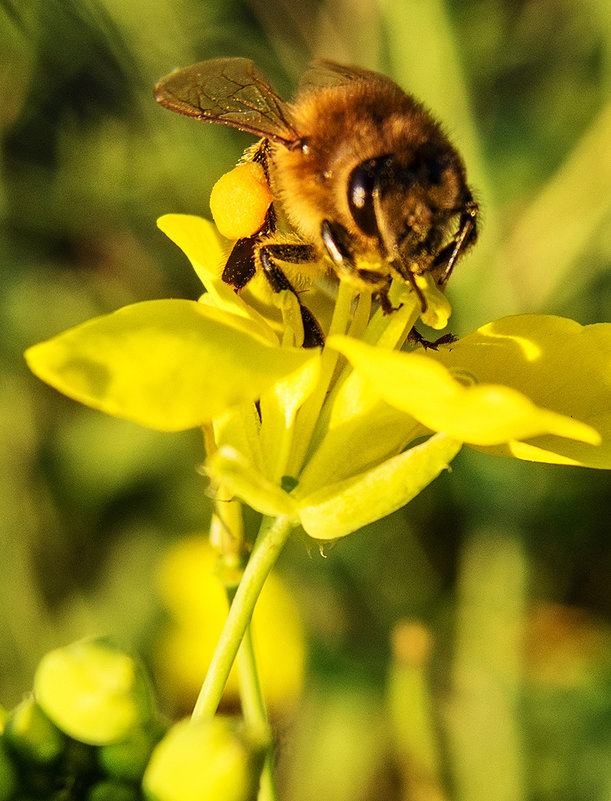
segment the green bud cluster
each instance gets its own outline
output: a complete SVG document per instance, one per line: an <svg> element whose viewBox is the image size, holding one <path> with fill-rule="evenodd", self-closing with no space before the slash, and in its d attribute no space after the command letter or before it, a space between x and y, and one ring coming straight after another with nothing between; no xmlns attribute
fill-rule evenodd
<svg viewBox="0 0 611 801"><path fill-rule="evenodd" d="M46 654L40 662L34 678L34 689L14 709L0 717L0 801L138 801L142 799L141 780L151 753L167 728L157 711L149 679L141 664L107 639L81 641Z"/></svg>
<svg viewBox="0 0 611 801"><path fill-rule="evenodd" d="M0 801L256 801L259 779L268 743L256 738L238 721L219 717L201 722L181 721L168 728L157 709L148 675L138 661L105 638L77 642L44 655L35 674L33 691L8 713L0 707Z"/></svg>

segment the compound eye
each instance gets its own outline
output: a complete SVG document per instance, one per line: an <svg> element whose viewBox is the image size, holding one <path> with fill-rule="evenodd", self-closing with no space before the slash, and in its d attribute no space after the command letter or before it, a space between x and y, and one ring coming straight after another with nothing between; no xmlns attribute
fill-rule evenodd
<svg viewBox="0 0 611 801"><path fill-rule="evenodd" d="M379 232L374 207L374 194L377 190L378 182L378 160L372 159L357 166L350 175L348 187L348 205L353 218L358 227L367 235L372 237L379 236Z"/></svg>

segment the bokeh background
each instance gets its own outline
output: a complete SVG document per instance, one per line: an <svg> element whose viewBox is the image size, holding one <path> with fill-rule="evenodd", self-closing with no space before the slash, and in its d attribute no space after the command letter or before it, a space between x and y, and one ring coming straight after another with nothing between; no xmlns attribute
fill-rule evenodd
<svg viewBox="0 0 611 801"><path fill-rule="evenodd" d="M217 0L3 0L0 4L0 361L0 701L9 708L31 687L33 671L44 651L89 634L112 633L144 656L155 673L161 705L174 715L186 712L175 685L189 681L176 666L199 659L168 639L168 582L180 584L183 537L206 530L211 509L205 480L197 470L205 456L199 433L158 434L81 407L37 381L24 367L24 348L82 321L131 302L160 297L198 297L199 285L186 260L155 227L156 217L168 212L207 214L210 186L252 140L244 134L174 116L153 102L152 85L173 68L218 56L251 56L287 98L313 55L384 71L431 106L463 152L483 210L482 240L454 273L449 291L455 310L451 328L457 335L505 314L536 311L570 316L581 323L608 322L611 308L611 17L607 0ZM276 705L282 797L294 801L395 801L591 801L611 798L609 760L611 713L610 553L611 481L608 472L521 463L464 451L446 473L405 509L320 554L299 541L289 545L276 571L288 598L286 638L275 636L268 685L283 684L279 675L295 662L294 683ZM301 649L305 643L305 676L299 699Z"/></svg>

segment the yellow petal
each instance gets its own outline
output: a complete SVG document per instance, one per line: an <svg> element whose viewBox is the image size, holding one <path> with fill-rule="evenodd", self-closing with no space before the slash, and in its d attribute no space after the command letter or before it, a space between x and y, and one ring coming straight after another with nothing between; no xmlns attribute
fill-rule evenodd
<svg viewBox="0 0 611 801"><path fill-rule="evenodd" d="M427 433L417 421L381 400L375 400L365 411L330 426L324 434L319 445L309 457L299 477L301 489L318 488L326 484L334 483L364 471L400 452L417 437ZM345 385L354 387L354 382L350 381Z"/></svg>
<svg viewBox="0 0 611 801"><path fill-rule="evenodd" d="M193 215L167 214L157 219L157 225L188 257L196 273L207 291L201 301L252 320L254 332L263 335L275 344L279 340L262 315L245 302L232 288L221 280L220 275L227 258L227 254L221 245L215 226L209 220Z"/></svg>
<svg viewBox="0 0 611 801"><path fill-rule="evenodd" d="M25 354L30 368L37 376L68 396L107 413L164 431L176 431L200 426L236 404L255 399L277 380L297 370L313 357L305 350L274 347L263 338L254 336L248 320L193 301L181 300L158 300L127 306L112 314L93 319L29 349Z"/></svg>
<svg viewBox="0 0 611 801"><path fill-rule="evenodd" d="M371 392L381 397L393 406L407 413L432 430L443 432L462 442L479 445L494 445L515 440L521 440L548 433L595 443L599 441L597 433L589 426L553 411L538 407L524 394L510 387L499 384L475 383L466 387L466 381L478 382L479 377L475 369L469 371L457 360L456 374L460 374L461 380L457 380L444 365L425 354L380 350L346 337L332 337L328 344L346 355L355 368L367 377Z"/></svg>
<svg viewBox="0 0 611 801"><path fill-rule="evenodd" d="M339 482L328 485L304 497L299 497L299 486L294 493L298 507L299 519L306 533L318 540L333 540L347 535L399 509L411 500L446 468L461 448L461 443L442 435L434 435L424 442L364 472Z"/></svg>
<svg viewBox="0 0 611 801"><path fill-rule="evenodd" d="M158 228L187 255L190 260L197 264L196 272L204 285L210 276L220 276L227 255L215 227L212 222L196 215L176 214L165 214L157 220Z"/></svg>
<svg viewBox="0 0 611 801"><path fill-rule="evenodd" d="M267 467L267 473L274 481L280 481L285 471L295 437L300 433L294 424L297 413L304 403L314 390L318 382L321 368L321 351L311 351L312 359L304 364L303 368L274 383L260 398L261 427L259 440Z"/></svg>
<svg viewBox="0 0 611 801"><path fill-rule="evenodd" d="M295 514L295 505L291 497L278 486L263 476L236 450L229 446L224 446L215 452L206 462L206 472L230 494L241 499L253 509L271 517L276 517Z"/></svg>
<svg viewBox="0 0 611 801"><path fill-rule="evenodd" d="M487 324L448 347L430 354L432 358L453 371L465 371L481 382L502 383L527 395L536 405L589 425L599 436L576 437L584 442L561 439L569 434L556 431L554 436L544 434L521 443L513 442L487 449L493 452L528 460L603 468L611 468L611 325L602 323L584 326L570 319L546 315L515 315Z"/></svg>

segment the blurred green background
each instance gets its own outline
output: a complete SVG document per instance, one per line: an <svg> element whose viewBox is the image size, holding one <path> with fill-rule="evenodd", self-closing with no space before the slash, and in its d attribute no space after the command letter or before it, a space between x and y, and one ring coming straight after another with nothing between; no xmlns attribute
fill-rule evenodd
<svg viewBox="0 0 611 801"><path fill-rule="evenodd" d="M153 662L161 610L155 585L159 559L183 535L206 528L211 510L205 481L196 469L205 456L198 432L167 436L108 418L65 399L27 373L23 349L81 321L132 302L157 297L198 297L199 284L183 256L155 227L155 218L170 211L208 215L208 191L251 141L247 135L172 115L153 102L152 86L173 68L218 56L251 56L287 98L313 55L384 71L431 106L463 152L483 210L482 241L453 275L449 294L455 308L451 329L458 335L501 315L531 311L567 315L584 324L611 319L611 16L607 0L457 0L226 0L4 0L0 5L0 312L2 335L0 342L0 700L10 708L30 686L35 665L46 650L89 634L112 632ZM292 801L367 799L487 801L590 801L610 798L611 696L610 559L611 482L608 473L520 463L468 452L407 508L329 549L323 558L300 543L290 544L277 569L301 607L309 652L303 702L278 723L282 795ZM421 771L417 750L431 739L434 767ZM415 619L427 628L431 648L417 649L421 629L404 624Z"/></svg>

